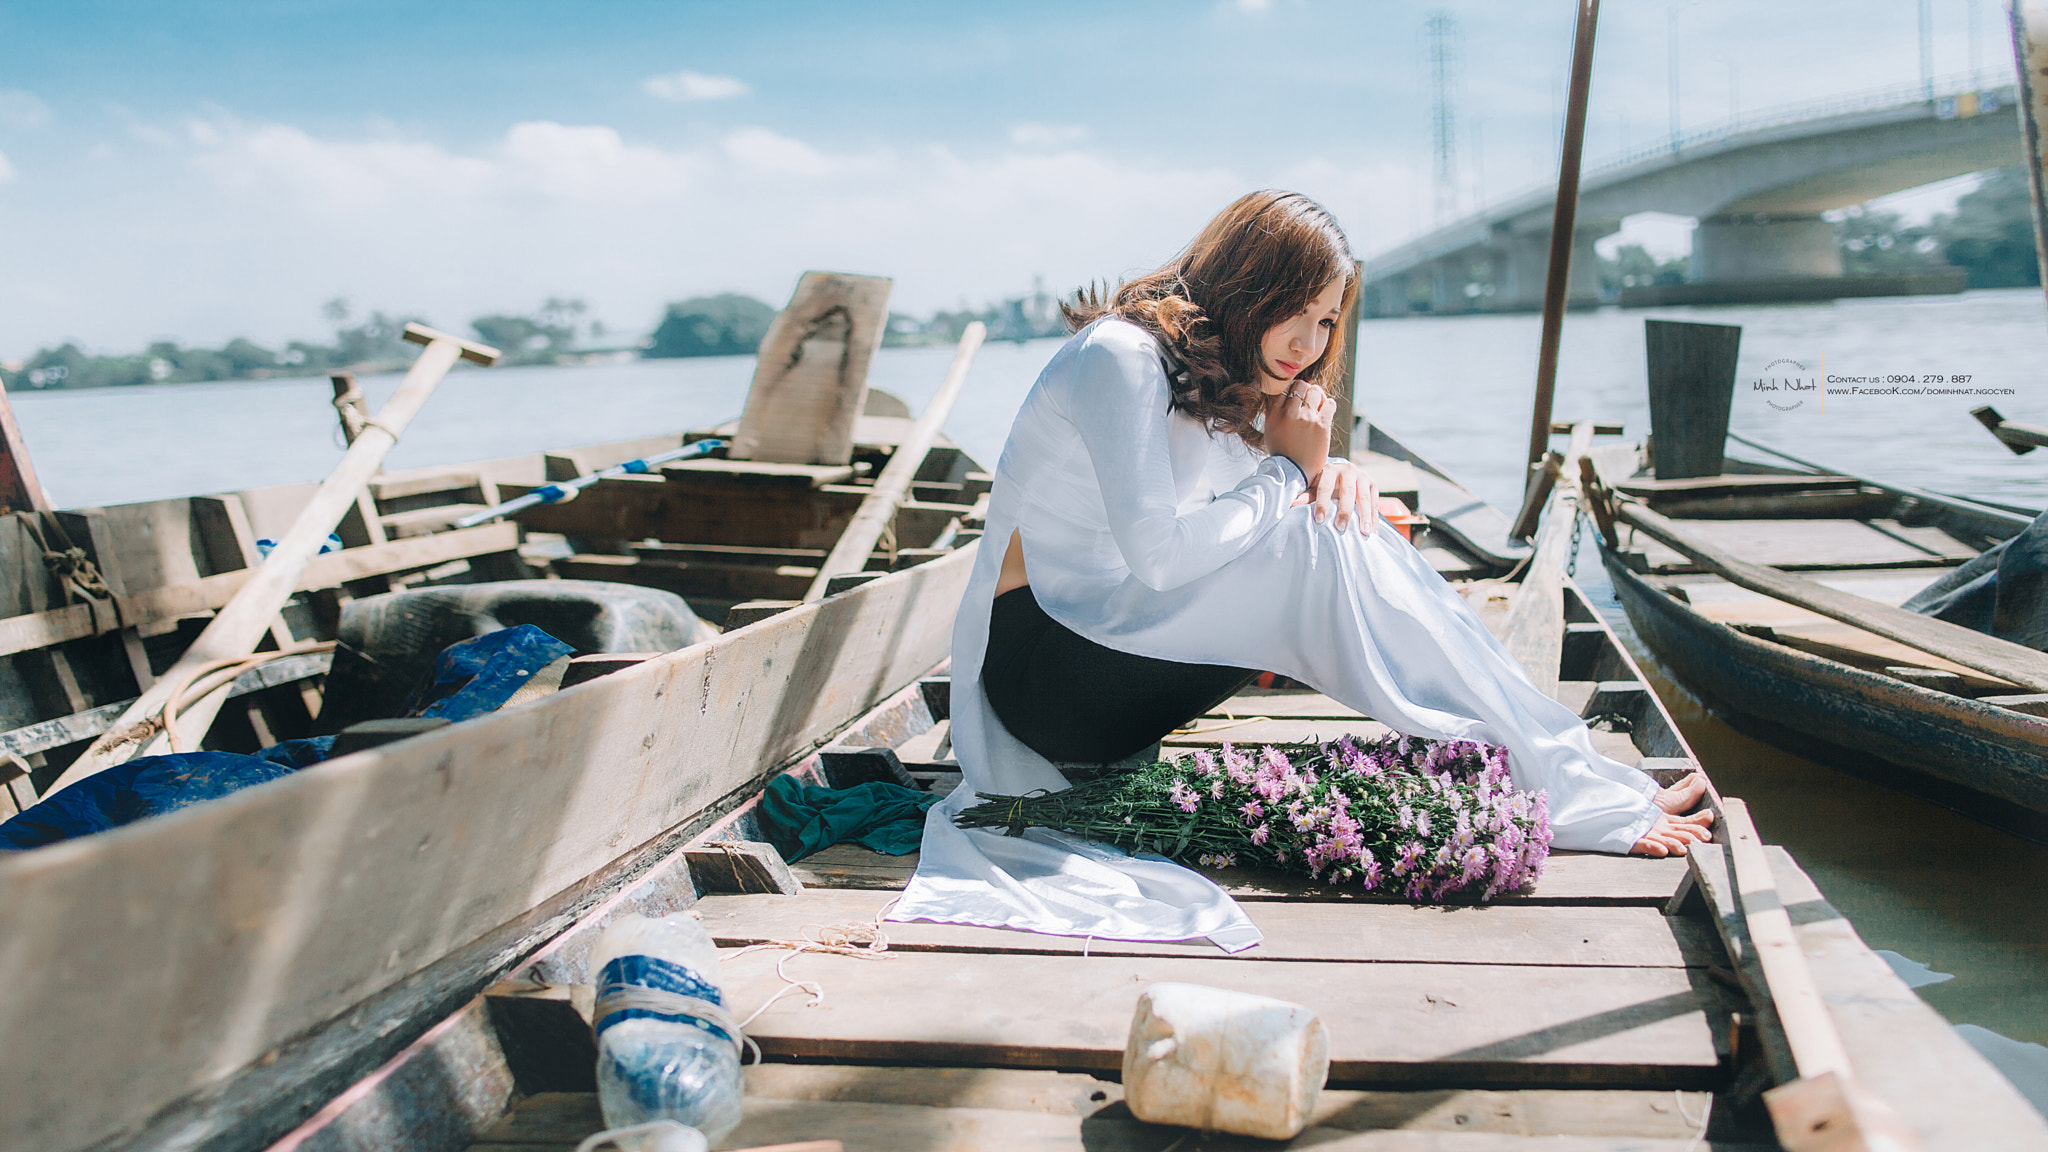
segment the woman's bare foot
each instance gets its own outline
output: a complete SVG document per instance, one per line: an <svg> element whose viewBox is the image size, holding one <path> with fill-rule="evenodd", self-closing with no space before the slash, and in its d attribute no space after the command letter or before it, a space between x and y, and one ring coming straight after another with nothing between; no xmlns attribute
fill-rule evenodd
<svg viewBox="0 0 2048 1152"><path fill-rule="evenodd" d="M1694 808L1706 793L1707 781L1702 772L1694 771L1671 786L1660 790L1653 799L1656 804L1663 812L1673 815L1683 814Z"/></svg>
<svg viewBox="0 0 2048 1152"><path fill-rule="evenodd" d="M1661 812L1649 832L1633 846L1630 853L1652 857L1681 856L1686 855L1691 844L1710 840L1715 816L1710 810L1687 816L1675 816Z"/></svg>

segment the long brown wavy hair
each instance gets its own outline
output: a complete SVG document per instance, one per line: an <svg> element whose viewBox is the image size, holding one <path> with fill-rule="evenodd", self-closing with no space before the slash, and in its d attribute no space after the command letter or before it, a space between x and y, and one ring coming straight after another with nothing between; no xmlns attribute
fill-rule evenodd
<svg viewBox="0 0 2048 1152"><path fill-rule="evenodd" d="M1344 280L1343 305L1347 312L1358 290L1356 265L1341 227L1324 207L1300 193L1264 190L1245 195L1220 212L1170 264L1118 286L1112 295L1091 285L1060 306L1071 331L1105 315L1115 315L1148 330L1178 364L1169 370L1172 408L1190 413L1213 432L1235 434L1255 448L1263 441L1257 422L1267 399L1260 390L1262 338L1273 326L1298 314L1335 279ZM1318 384L1333 393L1347 335L1339 324L1322 355L1299 373L1297 380Z"/></svg>

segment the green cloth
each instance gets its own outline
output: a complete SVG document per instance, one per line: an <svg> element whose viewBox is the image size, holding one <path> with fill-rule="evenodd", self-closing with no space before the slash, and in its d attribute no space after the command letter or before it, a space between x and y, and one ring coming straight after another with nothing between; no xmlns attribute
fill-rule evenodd
<svg viewBox="0 0 2048 1152"><path fill-rule="evenodd" d="M789 775L780 775L768 782L757 815L764 834L787 862L795 862L833 844L854 841L883 854L902 855L916 850L921 842L925 810L942 797L886 782L869 782L840 790L809 784Z"/></svg>

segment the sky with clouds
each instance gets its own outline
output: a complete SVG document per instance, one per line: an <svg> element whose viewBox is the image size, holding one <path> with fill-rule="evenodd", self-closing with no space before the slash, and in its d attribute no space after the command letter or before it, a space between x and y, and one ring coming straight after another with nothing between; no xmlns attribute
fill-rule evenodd
<svg viewBox="0 0 2048 1152"><path fill-rule="evenodd" d="M918 313L1021 294L1040 276L1054 290L1159 264L1228 199L1253 187L1289 186L1320 198L1341 217L1361 255L1393 245L1432 224L1431 98L1424 28L1432 10L1456 17L1459 202L1498 199L1551 178L1574 10L1569 0L1189 0L993 3L616 0L589 4L298 0L73 0L0 6L10 65L0 76L0 359L69 339L106 352L165 337L188 343L324 337L321 303L336 297L458 328L487 311L529 311L548 295L579 296L621 334L650 330L666 301L730 289L780 303L804 268L892 275L896 309ZM1589 122L1588 159L1663 139L1669 132L1669 48L1677 32L1680 126L1919 78L1917 0L1611 0L1604 6ZM2011 68L1996 0L1931 0L1935 72ZM1646 220L1643 236L1682 247L1684 225Z"/></svg>

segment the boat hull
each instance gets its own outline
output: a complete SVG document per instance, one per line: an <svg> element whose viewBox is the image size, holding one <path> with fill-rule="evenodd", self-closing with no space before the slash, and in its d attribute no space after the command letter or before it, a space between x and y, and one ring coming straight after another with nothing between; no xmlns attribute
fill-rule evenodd
<svg viewBox="0 0 2048 1152"><path fill-rule="evenodd" d="M1932 690L1761 640L1704 618L1603 551L1612 584L1637 633L1677 679L1731 725L1758 739L1953 809L1982 822L2033 840L2048 841L2048 721L1977 701Z"/></svg>

